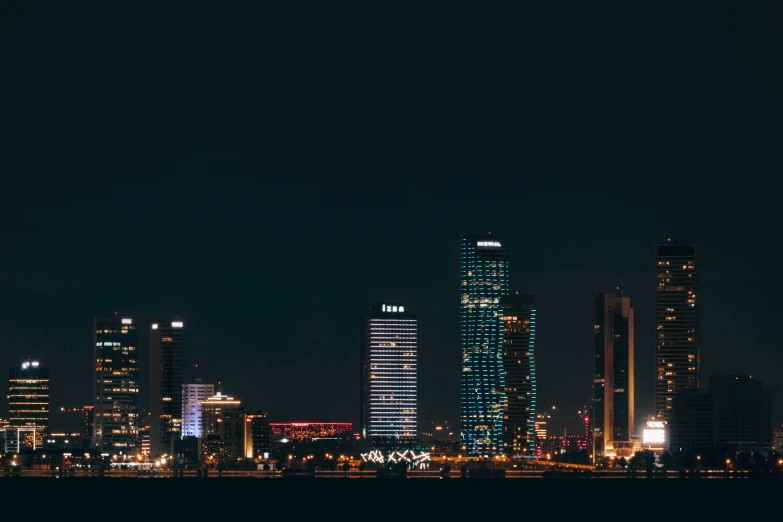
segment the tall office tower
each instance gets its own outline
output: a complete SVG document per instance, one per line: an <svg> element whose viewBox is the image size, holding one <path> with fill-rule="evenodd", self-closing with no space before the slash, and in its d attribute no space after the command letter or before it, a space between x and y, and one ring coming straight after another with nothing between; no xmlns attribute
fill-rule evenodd
<svg viewBox="0 0 783 522"><path fill-rule="evenodd" d="M193 383L182 384L182 437L191 436L199 438L203 438L203 429L202 408L201 403L214 396L214 384L203 384L200 379L196 379Z"/></svg>
<svg viewBox="0 0 783 522"><path fill-rule="evenodd" d="M417 317L406 312L405 306L399 303L379 303L372 306L371 313L362 317L361 350L362 373L361 386L362 390L361 427L362 437L380 445L397 441L416 439L417 433Z"/></svg>
<svg viewBox="0 0 783 522"><path fill-rule="evenodd" d="M26 360L18 367L11 368L9 372L9 428L31 428L43 431L47 431L49 424L49 370L41 366L38 361Z"/></svg>
<svg viewBox="0 0 783 522"><path fill-rule="evenodd" d="M526 457L534 457L536 437L535 429L536 411L536 376L534 360L536 313L535 298L531 295L517 295L501 296L500 301L504 328L503 335L503 360L505 384L505 398L504 407L505 417L503 427L503 447L507 455Z"/></svg>
<svg viewBox="0 0 783 522"><path fill-rule="evenodd" d="M117 451L130 450L136 448L139 425L138 390L139 376L138 346L138 329L131 318L114 315L94 319L94 435L93 446L100 451Z"/></svg>
<svg viewBox="0 0 783 522"><path fill-rule="evenodd" d="M676 241L669 240L664 244L656 245L656 272L657 290L655 296L655 380L654 401L657 417L666 421L670 416L674 397L680 392L687 389L699 389L700 377L700 263L699 248L695 245L680 244Z"/></svg>
<svg viewBox="0 0 783 522"><path fill-rule="evenodd" d="M509 271L505 249L498 238L489 236L463 236L461 240L461 299L460 316L462 363L461 384L461 443L468 456L490 455L503 453L504 393L505 386L503 363L503 323L501 319L500 298L508 294Z"/></svg>
<svg viewBox="0 0 783 522"><path fill-rule="evenodd" d="M614 293L598 293L595 299L594 350L595 362L594 385L594 422L596 450L595 455L612 456L623 455L629 451L632 446L632 435L634 431L634 313L629 297L624 297L619 289Z"/></svg>
<svg viewBox="0 0 783 522"><path fill-rule="evenodd" d="M151 324L150 341L150 420L151 454L155 456L173 452L171 445L174 438L181 439L183 402L182 390L183 380L183 322L178 319L172 321L158 322Z"/></svg>

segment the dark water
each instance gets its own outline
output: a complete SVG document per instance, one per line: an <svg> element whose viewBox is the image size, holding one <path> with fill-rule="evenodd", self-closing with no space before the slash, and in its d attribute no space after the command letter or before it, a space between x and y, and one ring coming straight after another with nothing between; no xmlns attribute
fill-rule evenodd
<svg viewBox="0 0 783 522"><path fill-rule="evenodd" d="M624 521L651 520L663 521L696 520L780 520L780 496L783 491L783 480L765 479L605 479L516 479L384 480L217 478L213 479L97 478L47 479L39 478L0 478L0 518L3 522L43 520L55 516L62 520L99 520L106 522L117 520L174 520L185 521L216 520L261 520L271 517L275 521L304 520L411 520L501 520L505 521L526 520Z"/></svg>

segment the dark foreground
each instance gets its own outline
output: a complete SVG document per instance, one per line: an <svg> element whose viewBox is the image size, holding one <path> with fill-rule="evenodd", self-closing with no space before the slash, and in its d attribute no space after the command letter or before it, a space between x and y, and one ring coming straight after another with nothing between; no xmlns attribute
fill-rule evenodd
<svg viewBox="0 0 783 522"><path fill-rule="evenodd" d="M759 506L767 506L783 492L783 481L754 479L612 480L503 480L483 479L410 480L229 479L204 480L87 478L72 480L26 478L0 480L1 521L43 520L53 516L71 520L98 513L102 521L129 520L237 520L244 518L258 520L273 516L275 520L391 520L415 522L421 520L528 520L535 516L540 520L566 521L607 520L695 520L710 517L723 520L733 517L749 520L767 519Z"/></svg>

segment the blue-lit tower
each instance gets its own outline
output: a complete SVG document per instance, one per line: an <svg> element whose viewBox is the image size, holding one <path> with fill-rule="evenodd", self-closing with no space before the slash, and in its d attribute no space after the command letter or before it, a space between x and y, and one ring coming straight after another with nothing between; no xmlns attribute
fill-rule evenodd
<svg viewBox="0 0 783 522"><path fill-rule="evenodd" d="M504 453L503 436L505 386L503 355L503 332L504 326L499 298L508 294L509 279L505 248L498 237L488 236L463 236L461 240L461 263L460 312L462 363L461 386L461 444L468 456L492 455Z"/></svg>
<svg viewBox="0 0 783 522"><path fill-rule="evenodd" d="M503 446L505 454L513 457L532 458L535 452L536 386L535 355L536 319L535 296L516 293L512 295L500 297L503 325L503 349L504 393Z"/></svg>

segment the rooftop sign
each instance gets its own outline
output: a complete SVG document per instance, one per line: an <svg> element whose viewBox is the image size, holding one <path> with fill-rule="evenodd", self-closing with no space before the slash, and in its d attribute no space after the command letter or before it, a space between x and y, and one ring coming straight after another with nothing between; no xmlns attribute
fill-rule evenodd
<svg viewBox="0 0 783 522"><path fill-rule="evenodd" d="M405 309L404 310L404 306L390 305L383 304L382 307L382 311L384 312L399 313L404 313Z"/></svg>

